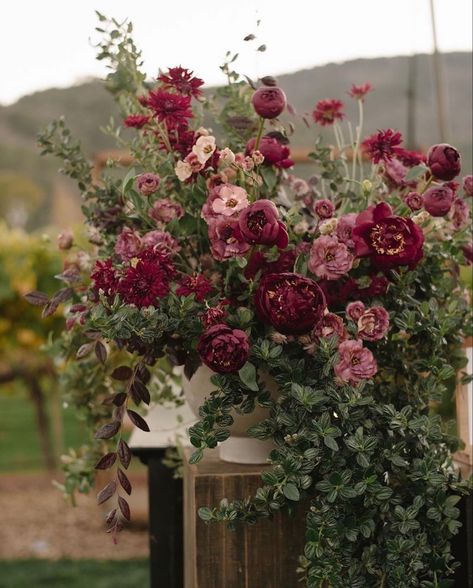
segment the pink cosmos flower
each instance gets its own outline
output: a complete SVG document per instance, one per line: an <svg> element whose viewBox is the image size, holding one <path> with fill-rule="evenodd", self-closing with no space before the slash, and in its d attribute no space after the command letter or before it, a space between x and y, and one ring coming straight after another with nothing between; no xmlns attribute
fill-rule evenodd
<svg viewBox="0 0 473 588"><path fill-rule="evenodd" d="M342 381L352 385L356 385L362 381L372 378L377 372L377 364L371 351L363 347L362 340L349 340L341 342L338 348L339 358L334 368L335 376Z"/></svg>
<svg viewBox="0 0 473 588"><path fill-rule="evenodd" d="M238 186L230 184L220 184L212 189L207 200L202 209L202 217L208 222L219 217L235 217L243 210L249 206L249 202L247 192L242 188Z"/></svg>
<svg viewBox="0 0 473 588"><path fill-rule="evenodd" d="M348 304L346 308L346 313L353 321L357 322L360 317L362 316L365 311L365 304L361 301L355 301Z"/></svg>
<svg viewBox="0 0 473 588"><path fill-rule="evenodd" d="M344 215L339 218L336 230L336 234L339 240L340 241L346 244L349 249L354 249L354 242L352 236L353 229L356 223L357 213L349 213Z"/></svg>
<svg viewBox="0 0 473 588"><path fill-rule="evenodd" d="M361 339L372 341L376 341L382 339L387 333L389 329L389 314L382 306L375 306L366 310L359 318L357 322L358 328L358 334Z"/></svg>
<svg viewBox="0 0 473 588"><path fill-rule="evenodd" d="M243 240L240 233L237 219L230 217L221 216L215 219L211 219L209 223L208 230L209 239L211 243L211 252L214 258L220 261L234 257L244 255L250 248L250 244Z"/></svg>
<svg viewBox="0 0 473 588"><path fill-rule="evenodd" d="M337 120L341 120L346 116L342 111L344 105L342 101L335 99L325 99L318 101L312 114L314 121L321 126L333 125Z"/></svg>
<svg viewBox="0 0 473 588"><path fill-rule="evenodd" d="M322 219L327 219L332 217L335 211L335 206L330 200L326 199L315 201L314 206L314 211L317 216Z"/></svg>
<svg viewBox="0 0 473 588"><path fill-rule="evenodd" d="M143 248L143 244L142 240L137 232L125 226L118 237L114 247L115 252L122 260L126 261L138 255Z"/></svg>
<svg viewBox="0 0 473 588"><path fill-rule="evenodd" d="M184 209L180 204L176 203L169 199L165 198L156 201L148 213L150 217L158 223L162 223L167 224L173 220L182 218L184 214Z"/></svg>
<svg viewBox="0 0 473 588"><path fill-rule="evenodd" d="M349 90L348 95L363 102L367 94L374 90L370 83L366 82L366 83L359 85L352 84L350 91Z"/></svg>
<svg viewBox="0 0 473 588"><path fill-rule="evenodd" d="M348 249L347 245L339 241L337 237L331 236L321 236L314 241L310 253L308 267L310 271L321 279L336 280L347 274L351 269L353 265L354 257Z"/></svg>
<svg viewBox="0 0 473 588"><path fill-rule="evenodd" d="M176 239L173 238L171 234L165 231L155 230L149 232L144 235L142 240L144 246L148 248L152 248L157 251L166 251L170 253L176 253L181 249Z"/></svg>

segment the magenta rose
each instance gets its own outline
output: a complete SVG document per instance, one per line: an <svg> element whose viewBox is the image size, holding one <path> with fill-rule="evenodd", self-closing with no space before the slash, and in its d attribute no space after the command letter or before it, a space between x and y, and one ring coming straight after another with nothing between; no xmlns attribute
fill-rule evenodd
<svg viewBox="0 0 473 588"><path fill-rule="evenodd" d="M427 154L427 164L430 169L433 176L438 179L445 181L449 181L456 177L461 172L461 156L457 149L446 143L431 146Z"/></svg>
<svg viewBox="0 0 473 588"><path fill-rule="evenodd" d="M338 348L339 358L333 369L338 379L352 385L356 385L362 381L372 378L377 372L377 364L371 351L363 347L362 340L350 340L341 342Z"/></svg>
<svg viewBox="0 0 473 588"><path fill-rule="evenodd" d="M138 233L127 227L125 227L118 237L114 247L115 252L122 260L126 261L138 255L144 246Z"/></svg>
<svg viewBox="0 0 473 588"><path fill-rule="evenodd" d="M237 329L233 329L225 324L216 324L204 332L201 336L198 343L197 350L204 364L208 366L213 371L221 374L237 372L246 362L248 358L250 346L248 337L244 331Z"/></svg>
<svg viewBox="0 0 473 588"><path fill-rule="evenodd" d="M365 304L361 301L355 301L348 304L346 308L346 313L349 317L351 319L356 322L362 316L365 311Z"/></svg>
<svg viewBox="0 0 473 588"><path fill-rule="evenodd" d="M141 194L145 196L149 196L158 190L161 180L159 175L152 173L144 173L137 177L136 182L136 186L138 190Z"/></svg>
<svg viewBox="0 0 473 588"><path fill-rule="evenodd" d="M360 317L359 317L357 322L358 328L358 334L361 339L372 341L376 341L382 339L387 333L389 329L389 314L382 306L375 306L367 310L366 309Z"/></svg>
<svg viewBox="0 0 473 588"><path fill-rule="evenodd" d="M323 200L319 200L314 203L314 211L317 216L322 219L328 219L332 217L335 211L335 206L330 200L324 199Z"/></svg>
<svg viewBox="0 0 473 588"><path fill-rule="evenodd" d="M299 335L311 331L323 315L326 308L325 297L317 283L310 279L294 273L287 272L278 274L273 273L264 275L254 297L254 302L257 314L262 321L272 325L278 332L288 335Z"/></svg>
<svg viewBox="0 0 473 588"><path fill-rule="evenodd" d="M322 316L320 320L317 322L313 331L313 335L314 339L327 338L337 335L339 340L342 341L346 339L347 333L342 319L336 314L328 312Z"/></svg>
<svg viewBox="0 0 473 588"><path fill-rule="evenodd" d="M336 230L336 234L339 240L347 245L350 249L354 249L354 243L352 234L354 226L355 226L357 217L357 213L349 213L340 217L338 221Z"/></svg>
<svg viewBox="0 0 473 588"><path fill-rule="evenodd" d="M420 210L423 206L424 200L422 195L414 191L408 193L404 200L406 204L412 211L416 211Z"/></svg>
<svg viewBox="0 0 473 588"><path fill-rule="evenodd" d="M273 202L265 199L261 199L242 210L239 217L239 229L244 240L252 244L277 245L280 249L284 249L288 244L288 234L285 226L279 219L279 214L277 208Z"/></svg>
<svg viewBox="0 0 473 588"><path fill-rule="evenodd" d="M422 231L411 219L393 215L391 207L385 202L368 208L357 216L356 224L353 230L353 237L355 244L356 256L370 256L373 264L379 269L386 270L407 264L412 269L422 257L423 251L424 236Z"/></svg>
<svg viewBox="0 0 473 588"><path fill-rule="evenodd" d="M287 102L285 93L281 88L274 86L270 87L264 86L255 91L252 98L252 103L256 113L264 119L272 119L278 117L285 109Z"/></svg>
<svg viewBox="0 0 473 588"><path fill-rule="evenodd" d="M244 255L250 248L250 244L242 238L237 219L230 217L223 217L209 221L208 232L211 248L211 252L214 258L220 261L234 257Z"/></svg>
<svg viewBox="0 0 473 588"><path fill-rule="evenodd" d="M308 263L308 267L310 271L321 279L336 280L347 274L352 269L354 258L352 254L345 243L340 242L337 237L324 235L318 238L313 242Z"/></svg>
<svg viewBox="0 0 473 588"><path fill-rule="evenodd" d="M290 158L290 151L288 147L279 142L276 138L269 135L266 135L261 138L258 149L264 157L264 165L273 165L277 167L285 169L290 167L295 164ZM247 155L251 155L255 149L256 142L256 138L252 138L247 143L245 152Z"/></svg>
<svg viewBox="0 0 473 588"><path fill-rule="evenodd" d="M435 217L443 217L449 212L452 206L455 196L454 192L448 187L443 186L438 188L434 186L427 190L424 195L424 208L430 214Z"/></svg>
<svg viewBox="0 0 473 588"><path fill-rule="evenodd" d="M463 189L465 193L465 196L469 197L473 197L473 175L468 175L463 178Z"/></svg>
<svg viewBox="0 0 473 588"><path fill-rule="evenodd" d="M182 218L184 214L184 209L180 204L176 203L169 199L165 198L166 199L157 200L153 205L149 212L149 216L158 223L162 223L166 224L174 220Z"/></svg>

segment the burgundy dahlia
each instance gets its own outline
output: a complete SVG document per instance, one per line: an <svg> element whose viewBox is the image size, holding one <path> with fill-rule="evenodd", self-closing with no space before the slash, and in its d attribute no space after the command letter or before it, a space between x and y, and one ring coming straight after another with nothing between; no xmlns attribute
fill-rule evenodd
<svg viewBox="0 0 473 588"><path fill-rule="evenodd" d="M194 293L196 302L202 302L213 290L212 284L201 274L191 276L186 274L180 282L180 284L176 291L176 296L189 296Z"/></svg>
<svg viewBox="0 0 473 588"><path fill-rule="evenodd" d="M203 333L200 338L198 343L197 350L204 364L217 373L233 373L238 371L246 362L248 358L250 346L248 337L244 331L237 329L233 329L225 324L216 324Z"/></svg>
<svg viewBox="0 0 473 588"><path fill-rule="evenodd" d="M276 245L283 250L288 244L288 234L285 226L279 219L279 214L277 208L273 202L265 199L261 199L242 210L239 217L239 229L244 240L252 244Z"/></svg>
<svg viewBox="0 0 473 588"><path fill-rule="evenodd" d="M272 119L278 117L285 109L287 102L284 91L280 88L275 86L271 87L263 86L256 90L252 98L252 103L256 113L264 119Z"/></svg>
<svg viewBox="0 0 473 588"><path fill-rule="evenodd" d="M93 271L91 274L91 278L93 282L93 290L98 294L100 290L106 297L113 297L117 292L119 281L119 275L117 271L113 266L113 262L111 258L108 258L103 261L97 260Z"/></svg>
<svg viewBox="0 0 473 588"><path fill-rule="evenodd" d="M191 97L167 92L163 90L151 91L147 99L147 105L152 110L159 121L164 123L171 129L178 127L181 125L187 125L188 119L192 118L191 101Z"/></svg>
<svg viewBox="0 0 473 588"><path fill-rule="evenodd" d="M381 203L376 206L372 206L358 215L356 224L353 230L353 237L357 256L370 256L374 266L382 270L386 270L403 265L413 268L422 257L423 251L424 236L422 231L411 219L393 215L391 207L386 203Z"/></svg>
<svg viewBox="0 0 473 588"><path fill-rule="evenodd" d="M449 212L452 206L455 196L454 192L450 188L443 186L438 187L434 186L427 190L423 195L424 207L427 212L435 217L443 217Z"/></svg>
<svg viewBox="0 0 473 588"><path fill-rule="evenodd" d="M326 99L318 101L312 114L312 115L315 122L321 126L333 125L337 120L342 120L345 115L342 111L344 105L342 101L335 99Z"/></svg>
<svg viewBox="0 0 473 588"><path fill-rule="evenodd" d="M130 115L124 119L123 123L126 127L130 128L134 128L141 129L149 122L150 118L149 116L136 114L137 115Z"/></svg>
<svg viewBox="0 0 473 588"><path fill-rule="evenodd" d="M385 130L380 130L376 133L370 136L363 142L363 146L374 163L378 163L381 161L389 161L394 156L400 155L404 150L399 147L402 142L402 137L401 133L392 129Z"/></svg>
<svg viewBox="0 0 473 588"><path fill-rule="evenodd" d="M280 333L288 335L298 335L306 333L313 329L316 324L322 317L326 308L325 297L317 283L310 279L290 272L277 274L273 273L264 275L254 297L254 302L257 314L263 322L270 324Z"/></svg>
<svg viewBox="0 0 473 588"><path fill-rule="evenodd" d="M258 150L259 150L264 157L264 165L272 165L284 169L291 167L295 163L290 158L290 151L288 147L280 142L277 138L267 135L266 135L261 138ZM255 149L256 139L252 138L247 143L245 152L247 155L251 155Z"/></svg>
<svg viewBox="0 0 473 588"><path fill-rule="evenodd" d="M461 158L460 154L456 148L446 143L431 146L427 154L427 164L430 169L433 176L438 179L446 181L449 181L456 177L461 172Z"/></svg>
<svg viewBox="0 0 473 588"><path fill-rule="evenodd" d="M366 83L359 85L352 84L350 91L347 93L353 98L363 101L367 94L371 92L374 89L370 83L366 82Z"/></svg>
<svg viewBox="0 0 473 588"><path fill-rule="evenodd" d="M203 80L193 75L193 71L189 71L188 69L177 66L179 67L170 68L167 74L159 74L158 79L166 89L173 89L181 95L199 97L202 93L200 87L204 84Z"/></svg>

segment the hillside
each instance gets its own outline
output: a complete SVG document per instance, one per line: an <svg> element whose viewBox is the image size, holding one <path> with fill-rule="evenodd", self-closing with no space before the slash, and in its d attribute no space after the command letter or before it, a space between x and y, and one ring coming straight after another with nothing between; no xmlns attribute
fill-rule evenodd
<svg viewBox="0 0 473 588"><path fill-rule="evenodd" d="M52 89L24 97L9 107L0 107L0 173L14 172L33 181L43 191L43 204L35 218L35 225L47 222L51 219L51 210L59 192L62 200L70 203L71 217L76 217L78 199L71 186L63 180L59 185L56 179L57 162L39 158L35 143L36 132L54 118L63 114L74 133L81 140L86 151L92 153L113 146L110 139L99 131L116 112L113 102L98 80L92 80L86 83L65 89ZM378 128L395 127L406 133L407 124L407 99L408 57L360 59L340 64L331 64L280 76L279 83L285 89L289 101L300 114L311 111L316 101L322 98L333 97L345 98L348 113L354 115L354 103L345 95L352 82L371 81L376 91L369 97L365 131L370 132ZM463 150L465 171L471 171L472 137L472 56L468 53L450 53L443 56L449 133L448 140ZM416 92L416 139L420 145L425 146L438 141L431 56L421 54L417 59ZM315 133L301 124L292 142L299 146L310 146Z"/></svg>

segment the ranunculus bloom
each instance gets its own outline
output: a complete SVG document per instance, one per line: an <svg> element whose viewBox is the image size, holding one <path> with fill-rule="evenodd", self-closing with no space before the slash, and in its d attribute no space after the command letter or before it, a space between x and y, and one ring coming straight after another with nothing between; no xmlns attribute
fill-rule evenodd
<svg viewBox="0 0 473 588"><path fill-rule="evenodd" d="M382 339L385 336L389 329L389 315L385 308L378 306L373 307L365 310L359 318L357 322L358 330L358 336L362 339L370 341L374 341Z"/></svg>
<svg viewBox="0 0 473 588"><path fill-rule="evenodd" d="M365 304L361 301L355 301L348 304L346 308L346 313L353 321L357 322L358 320L363 314L365 310Z"/></svg>
<svg viewBox="0 0 473 588"><path fill-rule="evenodd" d="M58 235L57 240L58 248L61 250L67 250L71 248L73 244L73 235L72 231L68 230L64 231Z"/></svg>
<svg viewBox="0 0 473 588"><path fill-rule="evenodd" d="M314 212L322 219L327 219L332 217L335 211L335 206L330 200L326 199L315 201L314 206Z"/></svg>
<svg viewBox="0 0 473 588"><path fill-rule="evenodd" d="M468 175L463 178L463 189L465 193L465 196L469 197L473 197L473 175Z"/></svg>
<svg viewBox="0 0 473 588"><path fill-rule="evenodd" d="M454 227L458 230L462 228L468 224L469 218L469 208L465 200L462 198L457 197L454 201L449 215L452 221Z"/></svg>
<svg viewBox="0 0 473 588"><path fill-rule="evenodd" d="M184 209L180 204L176 203L169 199L165 198L156 201L148 213L150 217L158 223L162 223L166 224L174 220L182 218L184 214Z"/></svg>
<svg viewBox="0 0 473 588"><path fill-rule="evenodd" d="M337 335L339 341L345 340L347 335L343 320L338 315L329 312L323 315L319 321L317 322L313 331L313 335L314 339L327 338Z"/></svg>
<svg viewBox="0 0 473 588"><path fill-rule="evenodd" d="M256 90L252 98L252 104L257 114L263 118L268 119L273 119L280 115L284 110L287 104L285 93L281 88L274 86L270 87L264 86Z"/></svg>
<svg viewBox="0 0 473 588"><path fill-rule="evenodd" d="M409 208L413 211L416 211L420 210L423 206L424 202L423 197L422 195L414 191L410 192L409 192L405 198L405 202Z"/></svg>
<svg viewBox="0 0 473 588"><path fill-rule="evenodd" d="M374 89L370 83L366 82L366 83L359 85L352 84L350 91L348 93L351 97L359 100L364 101L366 95Z"/></svg>
<svg viewBox="0 0 473 588"><path fill-rule="evenodd" d="M400 146L402 142L402 137L401 133L392 129L385 130L380 130L363 141L363 146L368 153L373 163L378 163L381 161L389 161L395 156L403 152L403 150Z"/></svg>
<svg viewBox="0 0 473 588"><path fill-rule="evenodd" d="M411 219L393 215L391 207L386 203L381 203L376 206L372 206L358 215L356 225L353 230L353 237L357 256L370 256L373 264L378 268L384 270L404 265L413 268L422 257L423 251L424 236L422 231Z"/></svg>
<svg viewBox="0 0 473 588"><path fill-rule="evenodd" d="M152 173L145 173L138 176L136 180L136 185L137 189L142 195L149 196L158 190L161 180L159 175Z"/></svg>
<svg viewBox="0 0 473 588"><path fill-rule="evenodd" d="M126 261L138 255L143 248L143 244L141 238L137 232L125 226L118 237L114 247L115 252L122 260Z"/></svg>
<svg viewBox="0 0 473 588"><path fill-rule="evenodd" d="M354 243L352 234L354 226L355 226L357 217L357 213L349 213L340 217L338 221L336 230L336 234L339 240L347 245L350 249L354 249Z"/></svg>
<svg viewBox="0 0 473 588"><path fill-rule="evenodd" d="M336 120L342 120L345 115L342 110L344 105L342 101L335 99L324 99L322 100L318 101L312 114L314 121L321 126L325 126L334 124Z"/></svg>
<svg viewBox="0 0 473 588"><path fill-rule="evenodd" d="M204 364L217 373L233 373L238 371L246 362L248 358L250 346L248 337L244 331L237 329L233 329L225 324L216 324L208 329L200 338L198 343L197 350Z"/></svg>
<svg viewBox="0 0 473 588"><path fill-rule="evenodd" d="M201 216L208 222L219 217L236 217L243 210L249 206L248 193L242 188L235 185L226 183L214 187L210 192L209 196L202 209Z"/></svg>
<svg viewBox="0 0 473 588"><path fill-rule="evenodd" d="M288 234L285 226L279 219L279 214L277 208L273 202L262 198L241 211L239 218L239 227L243 238L249 243L253 244L276 245L283 250L288 244Z"/></svg>
<svg viewBox="0 0 473 588"><path fill-rule="evenodd" d="M333 236L323 235L318 238L313 242L308 263L309 270L321 279L336 280L347 274L352 269L354 258L346 244L339 241L337 237Z"/></svg>
<svg viewBox="0 0 473 588"><path fill-rule="evenodd" d="M212 284L201 274L192 276L188 275L183 277L178 288L176 290L176 296L188 296L195 293L195 300L198 302L202 302L213 290Z"/></svg>
<svg viewBox="0 0 473 588"><path fill-rule="evenodd" d="M439 187L433 186L426 191L423 197L425 210L435 217L443 217L450 211L455 197L454 193L450 188L443 186Z"/></svg>
<svg viewBox="0 0 473 588"><path fill-rule="evenodd" d="M339 358L337 363L335 364L334 371L337 378L352 385L356 385L362 381L372 378L377 373L377 364L371 351L363 347L362 340L349 340L341 342L338 348Z"/></svg>
<svg viewBox="0 0 473 588"><path fill-rule="evenodd" d="M180 249L178 241L169 233L165 231L155 230L147 233L143 236L142 241L144 246L149 248L153 248L156 250L161 250L166 251L170 253L177 253Z"/></svg>
<svg viewBox="0 0 473 588"><path fill-rule="evenodd" d="M211 246L211 252L214 258L220 261L234 257L244 255L251 248L250 244L242 239L237 219L230 217L221 217L210 220L208 228L208 233Z"/></svg>
<svg viewBox="0 0 473 588"><path fill-rule="evenodd" d="M294 273L266 274L261 280L254 297L254 302L257 314L262 321L271 325L280 333L288 335L298 335L310 332L323 315L326 307L324 294L318 284L312 280Z"/></svg>
<svg viewBox="0 0 473 588"><path fill-rule="evenodd" d="M429 149L427 155L427 164L431 171L434 177L445 181L449 181L456 177L461 172L461 156L457 149L446 143L434 145Z"/></svg>
<svg viewBox="0 0 473 588"><path fill-rule="evenodd" d="M148 123L150 118L149 116L145 115L135 114L137 115L130 115L125 118L123 122L125 127L131 128L135 128L140 129Z"/></svg>
<svg viewBox="0 0 473 588"><path fill-rule="evenodd" d="M290 158L290 152L289 148L281 143L274 137L266 135L261 138L258 149L264 157L264 165L273 165L277 167L285 169L290 167L295 164ZM245 152L249 155L254 151L256 143L256 138L252 138L247 143Z"/></svg>
<svg viewBox="0 0 473 588"><path fill-rule="evenodd" d="M192 151L196 156L198 160L202 165L206 163L208 159L212 156L215 151L216 147L216 142L215 137L211 136L200 136L193 147Z"/></svg>

